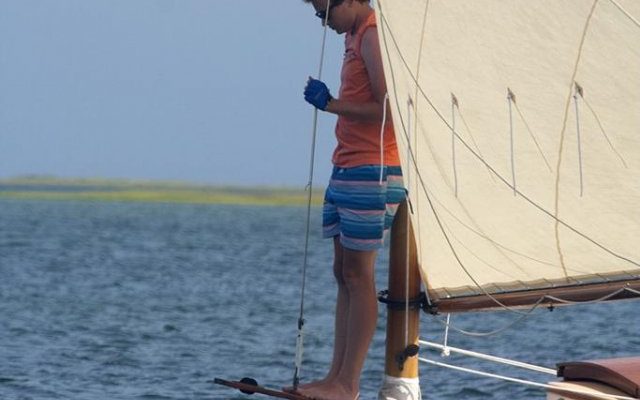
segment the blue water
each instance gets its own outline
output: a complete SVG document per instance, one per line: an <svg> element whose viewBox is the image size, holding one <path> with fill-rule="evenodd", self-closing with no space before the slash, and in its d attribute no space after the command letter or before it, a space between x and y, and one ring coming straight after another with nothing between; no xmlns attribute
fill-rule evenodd
<svg viewBox="0 0 640 400"><path fill-rule="evenodd" d="M215 377L234 379L250 376L267 385L282 386L291 380L299 299L305 208L116 203L8 201L0 202L0 399L254 399L208 382ZM548 366L562 360L640 355L640 310L634 301L534 312L534 316L501 335L487 339L468 338L451 332L449 344ZM319 210L314 211L307 289L304 380L321 376L330 360L334 290L331 272L331 244L319 238ZM422 386L425 399L541 399L545 396L538 390L422 365ZM380 307L378 329L362 379L363 400L374 399L383 373L384 332L384 307ZM515 317L500 312L455 316L452 323L462 328L479 331L490 330L507 323ZM453 357L442 361L546 381L546 376L518 372ZM422 320L422 335L429 340L442 341L443 325L426 315ZM387 256L382 252L378 266L378 288L385 288ZM428 358L441 359L436 353L424 352Z"/></svg>

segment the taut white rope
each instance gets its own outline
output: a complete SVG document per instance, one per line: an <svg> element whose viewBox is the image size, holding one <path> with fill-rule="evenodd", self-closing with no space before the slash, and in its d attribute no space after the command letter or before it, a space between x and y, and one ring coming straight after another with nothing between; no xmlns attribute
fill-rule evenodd
<svg viewBox="0 0 640 400"><path fill-rule="evenodd" d="M380 171L379 184L382 185L383 178L384 160L384 135L387 116L387 107L388 93L385 94L383 101L383 108L382 123L380 133Z"/></svg>
<svg viewBox="0 0 640 400"><path fill-rule="evenodd" d="M447 350L454 353L460 354L465 356L472 357L507 365L552 375L556 376L556 371L553 369L517 361L472 351L431 342L421 340L419 343L429 348L441 350Z"/></svg>
<svg viewBox="0 0 640 400"><path fill-rule="evenodd" d="M451 350L448 345L448 337L449 333L450 321L451 314L449 313L448 312L447 316L443 344L441 350L441 356L446 357L450 355ZM423 343L429 346L430 345L427 341Z"/></svg>
<svg viewBox="0 0 640 400"><path fill-rule="evenodd" d="M580 86L576 82L575 87L575 93L573 97L574 99L576 119L577 145L579 169L580 197L584 196L583 195L583 174L582 151L581 135L580 126L580 119L578 99L579 95L582 90Z"/></svg>
<svg viewBox="0 0 640 400"><path fill-rule="evenodd" d="M312 134L309 175L309 178L306 189L308 192L307 201L306 224L305 240L303 260L300 307L296 342L295 369L293 379L293 384L294 390L297 389L302 362L303 348L304 307L306 275L308 256L308 249L310 233L310 220L315 156L315 152L317 131L318 109L314 107ZM326 40L327 26L331 0L327 0L327 5L323 32L318 74L318 79L322 79L322 74Z"/></svg>
<svg viewBox="0 0 640 400"><path fill-rule="evenodd" d="M510 149L511 159L512 181L514 196L517 196L516 183L515 157L514 152L514 131L513 120L512 103L515 103L515 96L512 91L508 87L508 97L507 95L508 102L509 116L510 138ZM454 128L451 129L455 132Z"/></svg>

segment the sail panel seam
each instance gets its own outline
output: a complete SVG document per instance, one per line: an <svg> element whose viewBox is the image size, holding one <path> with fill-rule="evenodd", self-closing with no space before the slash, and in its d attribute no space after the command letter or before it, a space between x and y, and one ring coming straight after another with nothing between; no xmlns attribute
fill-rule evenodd
<svg viewBox="0 0 640 400"><path fill-rule="evenodd" d="M554 230L557 250L560 262L562 266L565 277L568 278L568 274L565 263L560 237L559 211L559 207L561 167L563 159L564 143L567 126L569 110L575 81L589 27L597 5L599 0L594 0L584 26L581 37L574 66L570 80L569 92L566 99L561 132L560 133L560 141L558 151L558 158L556 168L554 216L555 217Z"/></svg>

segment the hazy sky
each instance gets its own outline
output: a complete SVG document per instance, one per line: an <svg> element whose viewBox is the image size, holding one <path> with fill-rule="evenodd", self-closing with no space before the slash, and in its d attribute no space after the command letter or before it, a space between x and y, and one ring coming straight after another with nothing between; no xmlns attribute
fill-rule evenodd
<svg viewBox="0 0 640 400"><path fill-rule="evenodd" d="M176 180L215 184L304 186L308 178L313 111L301 98L307 75L317 76L323 28L310 6L301 0L0 0L0 179L24 174L44 174L65 177L97 177ZM324 185L329 174L331 153L335 143L333 129L336 117L322 114L318 132L315 185ZM323 76L334 94L338 91L343 39L329 30Z"/></svg>

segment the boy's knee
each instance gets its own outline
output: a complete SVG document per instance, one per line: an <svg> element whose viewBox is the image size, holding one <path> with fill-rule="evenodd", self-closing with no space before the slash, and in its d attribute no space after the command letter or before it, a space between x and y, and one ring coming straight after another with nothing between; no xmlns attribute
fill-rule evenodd
<svg viewBox="0 0 640 400"><path fill-rule="evenodd" d="M366 288L372 286L373 282L372 276L370 271L368 271L364 268L351 268L348 266L344 266L342 273L342 279L346 287L352 289Z"/></svg>

